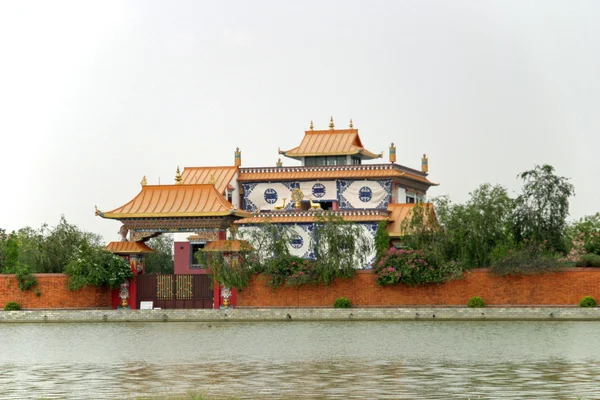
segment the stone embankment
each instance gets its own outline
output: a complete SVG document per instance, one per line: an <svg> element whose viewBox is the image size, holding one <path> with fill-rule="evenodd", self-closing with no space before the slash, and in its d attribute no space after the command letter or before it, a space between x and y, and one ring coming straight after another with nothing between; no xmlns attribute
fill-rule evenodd
<svg viewBox="0 0 600 400"><path fill-rule="evenodd" d="M50 310L0 311L0 323L104 322L221 322L226 321L249 322L272 321L412 321L416 320L433 321L463 320L468 321L525 320L542 320L571 321L579 320L600 321L600 308L559 307L473 308L450 308L416 307L414 308L358 308L344 309L322 308L263 308L227 309L159 310Z"/></svg>

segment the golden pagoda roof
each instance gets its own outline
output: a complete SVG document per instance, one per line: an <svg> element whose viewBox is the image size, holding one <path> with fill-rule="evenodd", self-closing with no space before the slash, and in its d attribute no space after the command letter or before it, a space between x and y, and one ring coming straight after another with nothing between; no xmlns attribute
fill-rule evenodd
<svg viewBox="0 0 600 400"><path fill-rule="evenodd" d="M411 218L413 210L417 207L425 207L426 214L430 220L429 223L433 222L437 222L437 219L434 208L432 203L405 203L401 204L389 204L388 207L390 214L389 218L390 222L387 228L390 237L400 237L409 233L405 231L405 223Z"/></svg>
<svg viewBox="0 0 600 400"><path fill-rule="evenodd" d="M143 242L139 241L120 241L116 242L110 242L104 249L115 254L146 254L155 252L156 251L149 247Z"/></svg>
<svg viewBox="0 0 600 400"><path fill-rule="evenodd" d="M358 134L358 129L346 129L340 130L330 129L328 130L313 130L305 131L305 135L300 145L287 151L280 151L281 154L291 158L298 158L308 156L347 155L358 155L366 159L374 159L382 156L371 152L365 149Z"/></svg>
<svg viewBox="0 0 600 400"><path fill-rule="evenodd" d="M205 184L191 185L178 184L174 185L150 185L142 186L141 192L134 198L123 206L107 212L96 211L96 214L104 218L112 219L182 217L204 217L234 215L244 217L251 215L250 213L236 210L215 188L213 184Z"/></svg>
<svg viewBox="0 0 600 400"><path fill-rule="evenodd" d="M438 184L428 180L425 174L412 173L398 169L392 164L366 164L362 165L334 166L298 167L277 167L255 168L241 168L238 178L239 181L266 181L289 180L313 180L342 179L395 178L393 177L403 178L424 183L431 186L437 186Z"/></svg>
<svg viewBox="0 0 600 400"><path fill-rule="evenodd" d="M185 167L182 174L182 184L186 185L193 184L211 184L214 180L214 185L218 193L223 193L236 174L238 167L236 166L215 166L211 167Z"/></svg>
<svg viewBox="0 0 600 400"><path fill-rule="evenodd" d="M293 211L279 212L261 213L256 216L245 218L235 221L235 224L245 225L248 224L273 223L311 223L317 221L317 215L340 217L345 221L358 222L376 222L388 219L387 211L383 210L345 210L343 211L318 212L314 211Z"/></svg>
<svg viewBox="0 0 600 400"><path fill-rule="evenodd" d="M203 250L207 252L241 252L250 251L254 249L247 241L241 240L218 240L207 243Z"/></svg>

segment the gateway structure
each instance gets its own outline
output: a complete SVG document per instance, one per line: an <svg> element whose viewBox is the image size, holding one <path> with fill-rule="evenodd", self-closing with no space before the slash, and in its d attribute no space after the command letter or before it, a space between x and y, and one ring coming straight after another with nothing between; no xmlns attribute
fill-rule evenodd
<svg viewBox="0 0 600 400"><path fill-rule="evenodd" d="M420 171L396 163L396 147L391 143L388 162L382 162L383 153L377 154L366 149L351 120L349 129L336 129L332 118L327 130L315 130L312 123L298 146L288 150L278 150L281 156L300 161L301 166L284 166L280 158L273 167L242 167L241 151L236 148L233 166L185 167L181 173L178 167L174 185L148 185L146 179L142 180L140 193L124 205L110 211L95 210L99 217L122 221L122 241L141 242L165 232L176 232L175 253L175 274L206 274L207 268L196 261L194 254L212 242L212 251L227 239L228 228L234 225L241 229L266 222L289 225L292 230L290 249L292 254L306 258L313 257L311 237L317 213L326 212L362 226L365 235L374 236L379 221L387 221L391 238L402 236L402 223L416 203L422 202L429 188L435 184L428 180L428 158L423 154ZM367 264L356 268L368 268Z"/></svg>

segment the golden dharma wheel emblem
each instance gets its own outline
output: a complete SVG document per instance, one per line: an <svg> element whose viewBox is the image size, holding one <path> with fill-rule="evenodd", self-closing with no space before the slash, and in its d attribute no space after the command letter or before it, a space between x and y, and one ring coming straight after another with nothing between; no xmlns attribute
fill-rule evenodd
<svg viewBox="0 0 600 400"><path fill-rule="evenodd" d="M294 200L295 206L297 209L301 208L301 201L302 201L304 197L304 193L298 188L296 188L292 191L291 198L293 202Z"/></svg>

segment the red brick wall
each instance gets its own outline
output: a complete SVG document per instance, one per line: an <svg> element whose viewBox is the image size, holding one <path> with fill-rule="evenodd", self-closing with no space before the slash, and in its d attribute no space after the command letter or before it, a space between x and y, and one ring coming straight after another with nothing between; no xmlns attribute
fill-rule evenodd
<svg viewBox="0 0 600 400"><path fill-rule="evenodd" d="M36 274L38 286L32 290L23 292L19 289L17 280L14 275L10 275L0 274L0 309L2 309L7 302L14 301L20 304L22 308L36 309L45 308L51 309L70 308L90 308L111 307L111 293L110 289L100 288L86 288L76 291L70 291L67 286L68 284L68 276L63 274ZM39 297L34 293L38 290L42 293Z"/></svg>
<svg viewBox="0 0 600 400"><path fill-rule="evenodd" d="M514 277L496 277L486 269L471 270L460 279L440 284L410 288L402 285L390 287L381 287L376 284L376 277L369 271L359 271L354 279L348 280L339 280L328 286L316 286L310 285L272 289L266 286L266 278L262 276L253 278L250 285L237 294L237 307L331 307L335 299L343 296L349 298L354 306L401 306L422 305L465 306L471 296L481 296L488 305L577 305L583 296L590 295L600 301L600 269L580 268L573 268L561 272L537 275Z"/></svg>

